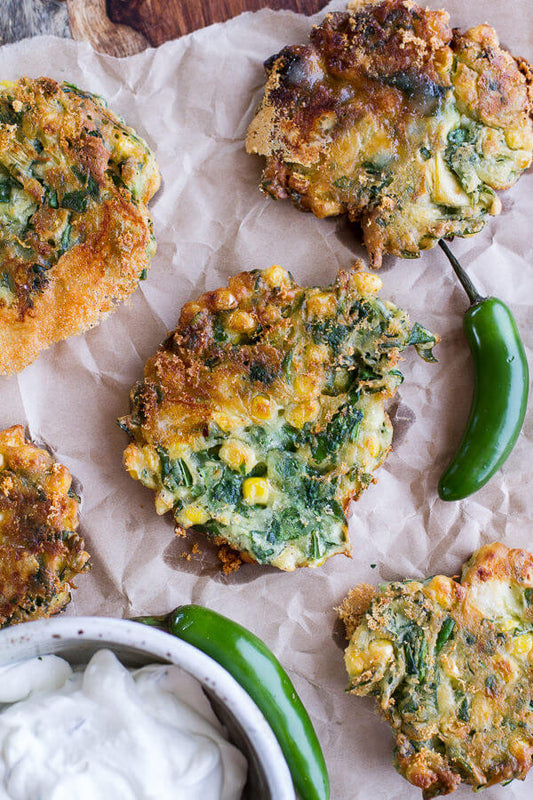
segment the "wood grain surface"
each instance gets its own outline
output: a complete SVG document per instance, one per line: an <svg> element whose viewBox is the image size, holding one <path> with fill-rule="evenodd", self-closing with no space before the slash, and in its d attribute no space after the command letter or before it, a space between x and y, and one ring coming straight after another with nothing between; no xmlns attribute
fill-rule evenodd
<svg viewBox="0 0 533 800"><path fill-rule="evenodd" d="M275 9L289 9L303 13L312 14L324 7L327 0L154 0L106 0L107 12L111 21L128 25L143 34L152 46L157 46L168 40L205 26L211 23L223 21L242 12L267 7Z"/></svg>
<svg viewBox="0 0 533 800"><path fill-rule="evenodd" d="M120 57L138 52L149 46L158 46L164 42L215 22L223 21L244 11L251 11L266 7L274 9L289 9L303 13L312 14L322 9L328 0L0 0L0 44L39 34L51 34L59 36L71 36L78 40L88 40L96 50Z"/></svg>
<svg viewBox="0 0 533 800"><path fill-rule="evenodd" d="M131 27L112 23L107 16L105 0L67 0L71 34L74 39L89 42L95 50L119 57L127 56L146 49L150 44L143 34Z"/></svg>

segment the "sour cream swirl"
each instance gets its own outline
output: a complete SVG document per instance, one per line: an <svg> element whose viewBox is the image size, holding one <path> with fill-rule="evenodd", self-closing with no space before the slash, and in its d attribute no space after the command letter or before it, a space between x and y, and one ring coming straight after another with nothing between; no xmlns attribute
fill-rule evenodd
<svg viewBox="0 0 533 800"><path fill-rule="evenodd" d="M226 740L224 732L199 684L176 666L152 665L133 671L126 669L111 651L101 650L95 654L83 672L74 671L65 660L52 655L35 658L0 668L0 752L0 800L171 800L239 800L246 780L246 761L241 752Z"/></svg>

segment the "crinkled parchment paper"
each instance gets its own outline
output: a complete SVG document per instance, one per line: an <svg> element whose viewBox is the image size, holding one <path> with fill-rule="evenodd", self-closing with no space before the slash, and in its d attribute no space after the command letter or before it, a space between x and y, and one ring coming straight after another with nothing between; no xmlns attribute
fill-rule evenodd
<svg viewBox="0 0 533 800"><path fill-rule="evenodd" d="M98 55L86 44L44 37L0 48L1 78L48 75L100 93L155 148L164 181L152 207L159 249L150 272L131 300L90 333L53 346L16 378L0 378L0 426L23 422L35 439L47 443L80 481L83 495L82 529L92 556L92 573L81 577L67 613L123 616L163 612L187 601L207 604L249 626L267 641L288 669L315 722L328 761L334 800L406 800L420 795L397 775L391 765L392 740L388 727L372 714L372 703L345 694L346 679L334 607L355 583L456 572L477 546L493 540L533 549L531 474L533 466L533 418L529 413L523 434L501 473L469 500L447 504L436 498L437 479L457 444L467 416L472 388L472 368L461 325L467 299L438 248L414 262L387 257L381 276L386 284L382 293L441 336L437 365L426 364L409 351L402 366L406 380L390 408L397 425L393 452L378 473L379 480L353 507L350 525L354 558L335 557L321 568L288 574L247 564L230 577L222 576L213 547L198 536L202 554L187 560L193 541L175 538L171 517L156 517L151 492L129 478L120 464L127 437L116 425L116 417L128 411L129 387L142 376L144 363L176 322L182 303L224 283L236 271L278 263L292 270L299 283L330 282L336 270L364 254L351 229L337 220L319 220L284 203L264 198L257 189L262 160L245 154L243 140L263 83L262 61L285 44L305 41L310 25L309 19L287 12L250 13L124 60ZM512 306L531 358L533 347L531 304L533 300L533 175L529 173L503 197L503 213L474 239L453 242L453 249L483 291L501 297ZM530 0L447 0L453 23L463 28L485 21L493 23L514 53L533 59L533 6ZM533 775L526 783L486 790L486 799L532 797ZM468 788L457 792L457 800L473 796Z"/></svg>

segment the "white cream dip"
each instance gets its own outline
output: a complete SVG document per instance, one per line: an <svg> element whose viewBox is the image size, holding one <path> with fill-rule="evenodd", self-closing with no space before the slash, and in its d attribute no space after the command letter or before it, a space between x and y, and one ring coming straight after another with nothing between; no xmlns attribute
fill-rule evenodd
<svg viewBox="0 0 533 800"><path fill-rule="evenodd" d="M7 704L0 707L0 800L239 800L246 780L246 761L242 753L225 739L223 730L198 682L174 665L152 665L133 671L127 670L109 650L101 650L94 655L84 671L74 671L66 661L53 655L43 656L0 668L0 703Z"/></svg>

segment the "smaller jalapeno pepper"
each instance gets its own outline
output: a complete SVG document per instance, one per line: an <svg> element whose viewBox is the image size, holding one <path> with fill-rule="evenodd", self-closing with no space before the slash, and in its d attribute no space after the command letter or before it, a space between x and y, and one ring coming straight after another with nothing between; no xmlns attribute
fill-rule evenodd
<svg viewBox="0 0 533 800"><path fill-rule="evenodd" d="M477 491L499 470L513 449L523 424L527 406L529 383L529 374L526 354L513 315L507 306L497 298L480 296L471 281L442 239L439 243L452 265L471 302L463 321L464 330L473 358L475 370L474 396L465 432L458 449L441 478L437 489L442 500L460 500Z"/></svg>
<svg viewBox="0 0 533 800"><path fill-rule="evenodd" d="M198 648L214 659L230 673L252 698L269 723L279 743L288 765L298 797L302 800L329 800L330 795L328 774L322 751L310 719L292 683L280 663L264 643L247 629L226 617L204 607L196 605L183 605L166 616L158 617L137 617L136 621L162 628Z"/></svg>

